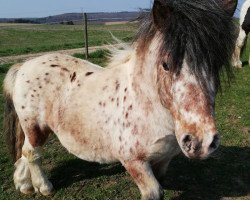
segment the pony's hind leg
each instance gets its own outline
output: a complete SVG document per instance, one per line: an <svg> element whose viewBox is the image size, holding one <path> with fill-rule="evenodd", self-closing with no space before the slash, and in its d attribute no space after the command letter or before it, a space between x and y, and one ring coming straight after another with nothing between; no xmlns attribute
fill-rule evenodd
<svg viewBox="0 0 250 200"><path fill-rule="evenodd" d="M240 30L239 35L236 42L236 45L232 60L232 65L237 68L242 68L242 63L240 59L241 53L243 48L246 43L247 34L246 33L241 27Z"/></svg>
<svg viewBox="0 0 250 200"><path fill-rule="evenodd" d="M15 174L15 179L14 181L18 190L19 188L21 192L25 193L27 192L22 190L22 187L26 188L25 183L29 189L30 183L31 182L35 191L40 193L46 196L52 193L53 189L52 185L46 176L44 172L41 167L41 161L40 146L42 146L45 142L47 138L49 133L43 129L42 129L37 125L33 125L31 126L26 126L30 128L23 127L23 130L25 134L25 140L24 144L22 148L22 155L21 160L19 165L17 162L17 168ZM20 173L18 173L21 169L23 164L23 168L25 169L27 174L26 179L25 181L20 182L17 177L20 177ZM20 186L20 183L24 185Z"/></svg>

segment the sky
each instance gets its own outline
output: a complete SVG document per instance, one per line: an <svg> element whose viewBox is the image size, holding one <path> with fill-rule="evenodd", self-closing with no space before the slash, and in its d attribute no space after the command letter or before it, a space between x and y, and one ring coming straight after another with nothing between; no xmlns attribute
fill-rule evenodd
<svg viewBox="0 0 250 200"><path fill-rule="evenodd" d="M85 12L100 12L123 11L132 11L139 10L139 8L149 8L151 0L0 0L0 18L9 18L14 17L12 18L27 17L45 17L51 15L73 12L81 12L82 9Z"/></svg>
<svg viewBox="0 0 250 200"><path fill-rule="evenodd" d="M149 8L151 0L0 0L0 18L14 18L37 17L44 17L52 15L67 13L74 12L81 12L82 10L85 12L102 12L125 11L135 11L141 8ZM244 0L239 0L238 10L239 10Z"/></svg>

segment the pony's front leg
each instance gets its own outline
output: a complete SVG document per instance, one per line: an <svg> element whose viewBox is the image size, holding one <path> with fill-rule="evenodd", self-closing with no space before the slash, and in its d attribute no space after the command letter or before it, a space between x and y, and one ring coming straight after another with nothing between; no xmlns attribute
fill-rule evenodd
<svg viewBox="0 0 250 200"><path fill-rule="evenodd" d="M34 188L32 184L31 176L28 163L28 159L26 157L22 156L21 158L16 161L15 166L16 169L14 175L14 182L16 190L19 190L21 193L26 194L31 194L34 192Z"/></svg>
<svg viewBox="0 0 250 200"><path fill-rule="evenodd" d="M23 157L27 159L31 177L32 184L36 192L40 192L41 194L46 196L51 194L53 190L53 186L52 185L46 176L44 172L41 167L41 155L38 147L32 147L26 139L23 147L22 150Z"/></svg>
<svg viewBox="0 0 250 200"><path fill-rule="evenodd" d="M131 161L123 162L123 164L126 169L133 179L139 188L142 196L142 200L159 200L163 199L163 191L161 187L155 177L152 171L151 167L149 163L144 161L137 160L135 161Z"/></svg>

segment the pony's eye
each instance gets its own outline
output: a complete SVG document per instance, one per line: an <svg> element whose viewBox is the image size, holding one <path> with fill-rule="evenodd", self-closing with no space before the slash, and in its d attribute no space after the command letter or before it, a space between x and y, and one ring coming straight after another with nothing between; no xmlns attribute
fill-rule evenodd
<svg viewBox="0 0 250 200"><path fill-rule="evenodd" d="M162 65L165 71L169 71L170 69L167 63L164 62L163 65Z"/></svg>

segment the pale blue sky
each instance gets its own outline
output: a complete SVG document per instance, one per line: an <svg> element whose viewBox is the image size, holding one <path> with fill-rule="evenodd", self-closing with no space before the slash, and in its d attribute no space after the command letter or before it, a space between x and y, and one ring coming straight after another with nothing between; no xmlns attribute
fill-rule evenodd
<svg viewBox="0 0 250 200"><path fill-rule="evenodd" d="M104 12L109 11L107 12L116 11L130 11L139 10L139 8L149 8L151 0L0 0L0 18L9 18L14 17L12 18L23 17L45 17L51 15L73 12L81 12L81 8L86 12L99 12L103 11ZM239 8L243 1L245 0L239 0Z"/></svg>

